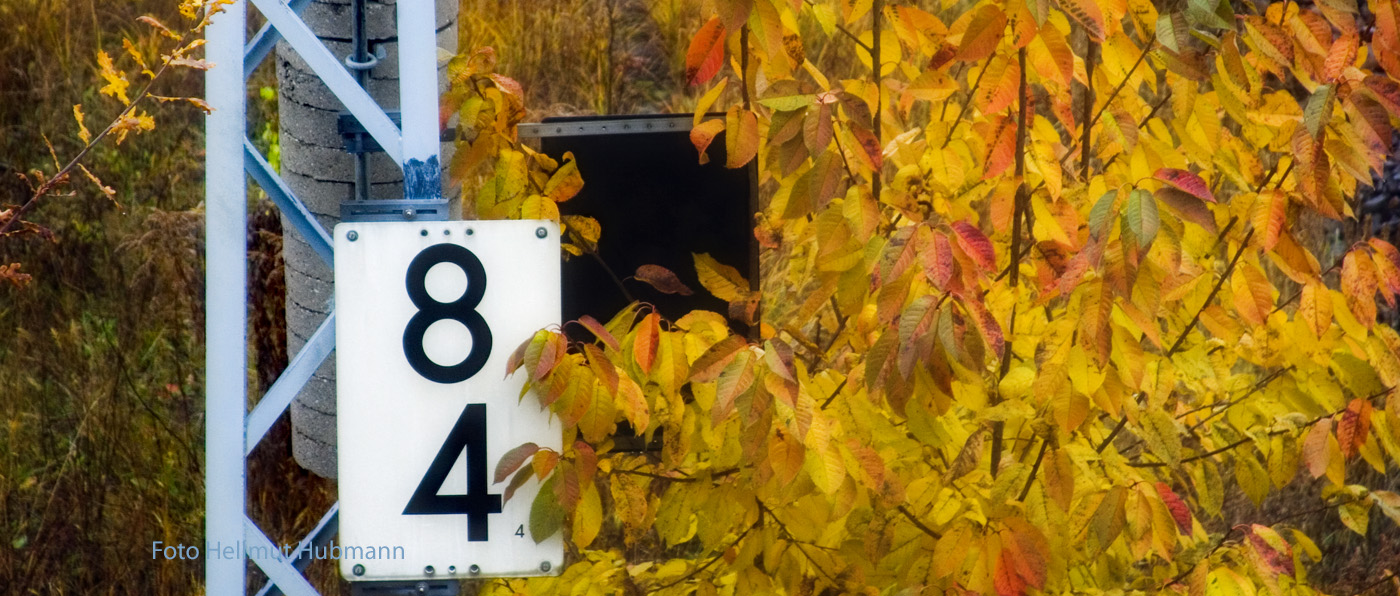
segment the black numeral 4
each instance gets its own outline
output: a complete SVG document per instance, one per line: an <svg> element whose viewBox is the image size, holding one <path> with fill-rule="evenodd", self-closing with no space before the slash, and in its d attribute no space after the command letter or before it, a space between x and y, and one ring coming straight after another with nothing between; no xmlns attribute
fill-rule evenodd
<svg viewBox="0 0 1400 596"><path fill-rule="evenodd" d="M468 519L468 541L488 541L488 515L502 512L502 495L489 493L487 482L486 430L486 404L469 404L459 418L403 511L407 515L466 514ZM467 492L460 495L438 495L459 454L466 451Z"/></svg>

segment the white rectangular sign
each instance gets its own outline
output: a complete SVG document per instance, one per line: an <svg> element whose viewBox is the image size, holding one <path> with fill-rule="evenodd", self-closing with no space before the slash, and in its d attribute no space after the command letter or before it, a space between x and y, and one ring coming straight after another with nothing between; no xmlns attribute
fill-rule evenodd
<svg viewBox="0 0 1400 596"><path fill-rule="evenodd" d="M562 429L532 398L518 401L526 372L505 376L510 352L540 329L561 323L559 228L553 221L509 221L373 222L339 224L334 231L337 377L340 570L350 581L550 575L559 573L563 560L562 537L558 534L537 545L529 535L529 511L540 484L531 480L503 505L504 484L491 484L495 464L507 450L528 442L561 451Z"/></svg>

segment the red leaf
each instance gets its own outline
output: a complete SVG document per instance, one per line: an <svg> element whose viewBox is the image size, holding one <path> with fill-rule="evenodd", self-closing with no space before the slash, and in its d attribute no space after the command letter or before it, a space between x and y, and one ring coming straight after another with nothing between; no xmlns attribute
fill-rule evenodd
<svg viewBox="0 0 1400 596"><path fill-rule="evenodd" d="M1282 573L1293 577L1294 573L1293 557L1290 546L1275 532L1271 528L1253 523L1247 535L1250 544L1259 555L1265 565L1275 574Z"/></svg>
<svg viewBox="0 0 1400 596"><path fill-rule="evenodd" d="M686 78L690 85L697 85L707 82L718 73L723 64L725 29L719 17L712 17L696 34L689 46L686 57Z"/></svg>
<svg viewBox="0 0 1400 596"><path fill-rule="evenodd" d="M590 315L584 315L577 321L584 326L607 345L615 350L620 350L620 345L616 338L598 321Z"/></svg>
<svg viewBox="0 0 1400 596"><path fill-rule="evenodd" d="M691 380L697 382L707 382L715 380L723 369L739 351L748 345L746 340L742 336L731 335L713 345L695 361L691 368Z"/></svg>
<svg viewBox="0 0 1400 596"><path fill-rule="evenodd" d="M500 458L495 471L493 483L500 483L518 469L534 455L540 449L535 443L531 442L516 447L508 451Z"/></svg>
<svg viewBox="0 0 1400 596"><path fill-rule="evenodd" d="M650 285L659 291L668 294L677 294L685 296L689 296L693 294L692 290L680 281L678 277L670 270L662 266L651 264L646 264L638 267L634 276L638 280Z"/></svg>
<svg viewBox="0 0 1400 596"><path fill-rule="evenodd" d="M1205 201L1213 203L1217 202L1205 181L1197 175L1185 170L1169 168L1161 168L1154 174L1154 178Z"/></svg>
<svg viewBox="0 0 1400 596"><path fill-rule="evenodd" d="M877 175L883 164L883 156L879 141L871 131L864 128L853 128L852 132L873 165Z"/></svg>
<svg viewBox="0 0 1400 596"><path fill-rule="evenodd" d="M1166 483L1158 482L1155 487L1174 520L1183 534L1191 534L1192 517L1189 509L1180 498Z"/></svg>
<svg viewBox="0 0 1400 596"><path fill-rule="evenodd" d="M976 263L980 267L987 271L995 271L997 266L994 248L990 240L976 227L964 221L956 221L951 224L960 246Z"/></svg>

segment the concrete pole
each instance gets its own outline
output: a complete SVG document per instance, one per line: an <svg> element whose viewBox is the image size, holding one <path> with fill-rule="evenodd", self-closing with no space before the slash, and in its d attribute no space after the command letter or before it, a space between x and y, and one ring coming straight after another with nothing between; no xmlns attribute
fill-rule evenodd
<svg viewBox="0 0 1400 596"><path fill-rule="evenodd" d="M345 109L285 41L278 44L276 52L279 93L281 176L328 231L339 221L340 202L354 200L355 157L343 151L337 124L338 113ZM336 477L336 414L334 358L328 358L291 405L294 456L300 465L322 477ZM331 310L333 274L303 239L290 233L284 237L283 253L286 266L288 353L297 353ZM386 55L370 73L367 87L371 96L387 110L398 110L398 43L395 0L369 0L365 1L366 33L371 53L382 46ZM351 0L313 0L301 14L306 23L338 58L352 53L353 28ZM381 153L370 156L366 170L370 199L402 199L403 177L401 166ZM419 2L436 1L436 47L456 52L458 0L399 0ZM450 162L450 146L444 146L442 163ZM445 90L445 78L439 69L439 88Z"/></svg>

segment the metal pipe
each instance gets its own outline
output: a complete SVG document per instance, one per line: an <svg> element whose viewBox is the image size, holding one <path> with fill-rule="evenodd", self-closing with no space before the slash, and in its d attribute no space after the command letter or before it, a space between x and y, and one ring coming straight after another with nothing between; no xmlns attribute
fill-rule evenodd
<svg viewBox="0 0 1400 596"><path fill-rule="evenodd" d="M439 161L438 91L435 31L436 27L435 2L428 0L401 0L396 3L399 31L416 33L399 36L399 59L402 154L400 160L404 169L404 199L441 199L441 173Z"/></svg>
<svg viewBox="0 0 1400 596"><path fill-rule="evenodd" d="M352 0L352 60L359 64L366 64L370 57L366 32L365 0ZM363 150L363 146L356 146L359 151L354 154L354 192L356 200L368 200L370 187L368 176L368 155ZM358 68L353 70L357 82L368 91L370 68ZM364 134L357 134L356 145L363 145Z"/></svg>
<svg viewBox="0 0 1400 596"><path fill-rule="evenodd" d="M215 15L206 31L208 61L222 65L207 72L205 97L213 110L206 118L206 202L205 225L206 259L206 291L205 463L206 549L239 545L244 536L246 473L243 455L246 394L246 178L242 164L246 117L246 93L243 76L246 3L240 0L223 6L223 14ZM246 593L244 560L241 554L233 558L205 557L205 593L211 596L242 596Z"/></svg>

